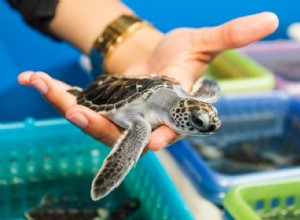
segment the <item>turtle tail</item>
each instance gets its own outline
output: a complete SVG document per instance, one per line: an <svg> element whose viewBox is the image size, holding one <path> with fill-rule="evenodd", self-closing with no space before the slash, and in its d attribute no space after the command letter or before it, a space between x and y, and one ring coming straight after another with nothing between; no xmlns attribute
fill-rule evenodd
<svg viewBox="0 0 300 220"><path fill-rule="evenodd" d="M68 92L77 97L78 97L82 94L83 90L82 88L78 87L72 87L68 90L66 91Z"/></svg>

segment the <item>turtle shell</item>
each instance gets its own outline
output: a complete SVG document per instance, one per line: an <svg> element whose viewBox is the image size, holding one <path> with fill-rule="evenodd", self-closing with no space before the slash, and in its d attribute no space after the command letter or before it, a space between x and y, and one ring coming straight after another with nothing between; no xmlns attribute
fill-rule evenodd
<svg viewBox="0 0 300 220"><path fill-rule="evenodd" d="M86 106L96 111L109 111L113 109L118 109L135 100L141 98L145 100L149 98L157 89L163 88L167 88L172 89L174 85L179 85L176 81L170 78L166 77L161 77L156 75L147 77L135 78L121 78L110 76L103 75L95 79L81 94L77 99L79 104Z"/></svg>

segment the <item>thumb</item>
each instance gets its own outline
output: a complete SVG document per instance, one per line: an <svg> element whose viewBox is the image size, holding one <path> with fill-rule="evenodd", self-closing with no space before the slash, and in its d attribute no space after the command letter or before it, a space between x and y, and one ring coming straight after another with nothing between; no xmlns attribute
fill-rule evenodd
<svg viewBox="0 0 300 220"><path fill-rule="evenodd" d="M279 24L278 16L273 13L269 12L264 12L262 13L256 14L235 19L228 22L222 25L216 27L208 28L202 28L195 30L193 38L199 47L202 47L198 49L202 52L204 47L207 52L213 52L218 53L228 49L236 48L240 47L245 46L258 40L274 32L277 28Z"/></svg>

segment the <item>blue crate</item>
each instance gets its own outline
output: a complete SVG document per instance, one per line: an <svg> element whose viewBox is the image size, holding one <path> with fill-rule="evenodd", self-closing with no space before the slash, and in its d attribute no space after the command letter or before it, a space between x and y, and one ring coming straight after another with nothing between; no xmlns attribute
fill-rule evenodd
<svg viewBox="0 0 300 220"><path fill-rule="evenodd" d="M170 147L169 151L192 180L196 186L208 199L217 204L222 204L224 196L228 189L235 185L254 182L292 177L300 175L299 159L300 155L300 101L283 93L277 92L270 92L270 93L242 96L244 97L232 96L221 99L216 105L223 124L218 133L208 137L190 137L186 140L177 143Z"/></svg>
<svg viewBox="0 0 300 220"><path fill-rule="evenodd" d="M0 144L1 150L0 159L1 163L0 170L0 219L22 218L25 211L38 204L42 197L47 194L53 197L66 196L78 198L84 201L95 204L90 197L90 189L92 178L98 170L104 158L109 153L109 148L91 138L63 119L51 119L40 121L28 120L23 123L12 123L0 124ZM139 217L134 219L147 219L152 220L161 219L180 220L184 219L189 220L194 219L190 211L174 185L153 153L149 152L141 158L136 167L132 170L119 187L106 197L96 203L100 206L110 208L129 198L136 197L140 199L142 205L138 212Z"/></svg>

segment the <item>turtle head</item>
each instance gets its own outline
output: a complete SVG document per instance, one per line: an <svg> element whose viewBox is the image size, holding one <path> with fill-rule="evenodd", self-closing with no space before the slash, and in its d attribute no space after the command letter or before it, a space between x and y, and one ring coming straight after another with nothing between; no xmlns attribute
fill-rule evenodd
<svg viewBox="0 0 300 220"><path fill-rule="evenodd" d="M214 133L220 128L221 124L216 108L210 104L193 99L187 98L188 99L183 99L178 102L171 110L171 118L175 127L175 131L179 133L184 133L190 135L209 135Z"/></svg>

